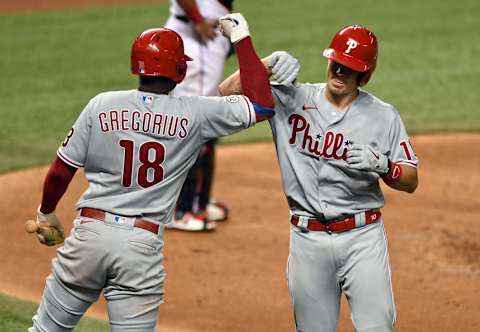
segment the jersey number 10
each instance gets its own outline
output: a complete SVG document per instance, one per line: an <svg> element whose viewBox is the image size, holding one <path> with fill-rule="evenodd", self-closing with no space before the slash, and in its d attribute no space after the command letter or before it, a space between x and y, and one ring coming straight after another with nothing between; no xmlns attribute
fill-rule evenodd
<svg viewBox="0 0 480 332"><path fill-rule="evenodd" d="M137 182L141 187L146 188L154 185L162 181L164 176L164 171L162 165L165 158L165 148L161 143L150 141L140 145L138 159L141 165L138 169L137 176ZM123 172L122 185L126 187L130 187L132 183L133 168L134 160L134 152L135 150L134 141L130 140L120 140L119 144L124 150ZM150 150L153 150L153 160L149 159ZM149 180L149 170L151 170L151 175Z"/></svg>

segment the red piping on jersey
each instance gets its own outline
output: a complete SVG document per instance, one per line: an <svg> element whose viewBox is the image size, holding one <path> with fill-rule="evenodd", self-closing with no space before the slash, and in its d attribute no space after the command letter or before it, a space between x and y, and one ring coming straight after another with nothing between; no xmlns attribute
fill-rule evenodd
<svg viewBox="0 0 480 332"><path fill-rule="evenodd" d="M248 110L249 120L248 126L249 128L252 124L252 113L251 104L245 96L241 96L244 100L247 105Z"/></svg>
<svg viewBox="0 0 480 332"><path fill-rule="evenodd" d="M66 156L59 150L57 152L58 157L64 162L70 166L77 168L82 167L83 167L83 165L71 159Z"/></svg>

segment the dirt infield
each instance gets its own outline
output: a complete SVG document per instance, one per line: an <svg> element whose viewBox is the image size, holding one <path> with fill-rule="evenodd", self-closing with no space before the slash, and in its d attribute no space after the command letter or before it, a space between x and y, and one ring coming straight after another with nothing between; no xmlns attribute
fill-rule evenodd
<svg viewBox="0 0 480 332"><path fill-rule="evenodd" d="M188 234L168 230L166 238L167 297L160 313L160 330L186 332L192 331L269 332L293 331L290 302L284 276L288 247L288 212L281 188L279 172L272 144L265 143L242 146L220 146L218 156L217 181L214 188L215 196L228 202L232 210L232 218L211 234ZM398 331L454 331L471 332L480 330L480 303L477 298L480 288L480 228L478 218L480 214L480 135L461 134L443 136L439 135L414 137L413 143L421 161L420 173L420 185L416 193L412 195L385 189L387 205L383 211L388 235L398 318ZM0 291L35 301L40 299L45 278L50 271L50 261L56 250L37 244L34 237L23 232L23 221L32 217L40 199L42 181L47 168L42 168L2 175L0 179L0 208L5 216L0 237ZM73 205L86 186L82 174L78 174L59 206L58 215L68 224L74 216ZM340 331L353 331L348 314L348 309L343 302ZM103 301L90 308L90 315L106 318L105 305Z"/></svg>
<svg viewBox="0 0 480 332"><path fill-rule="evenodd" d="M211 234L189 234L172 231L167 232L165 253L167 274L166 303L161 306L159 330L171 332L276 332L293 331L290 301L284 276L288 247L288 212L281 188L273 144L256 144L245 146L223 146L219 148L214 196L229 203L233 217ZM480 331L480 255L480 134L418 136L412 141L421 161L419 189L412 196L385 188L387 207L383 210L388 236L398 319L398 332L472 332ZM39 245L33 236L25 234L23 222L32 217L40 200L41 186L47 168L39 168L0 176L0 208L4 217L0 239L0 292L35 301L40 299L46 277L50 272L50 261L56 250ZM159 3L167 0L0 0L0 13L70 7L131 3ZM87 185L79 173L59 205L58 214L66 226L74 216L74 204ZM352 331L347 305L343 303L339 332ZM91 316L107 318L103 299L89 310Z"/></svg>

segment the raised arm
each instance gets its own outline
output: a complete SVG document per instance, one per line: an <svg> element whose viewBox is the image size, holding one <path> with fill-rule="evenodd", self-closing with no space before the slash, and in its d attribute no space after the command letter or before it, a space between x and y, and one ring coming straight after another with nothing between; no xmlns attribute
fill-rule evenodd
<svg viewBox="0 0 480 332"><path fill-rule="evenodd" d="M298 60L288 53L284 51L277 51L262 59L260 59L268 74L277 84L288 85L292 84L296 81L300 68ZM242 84L240 78L240 71L237 70L222 82L219 86L219 91L222 96L242 93Z"/></svg>
<svg viewBox="0 0 480 332"><path fill-rule="evenodd" d="M235 48L239 65L239 80L243 88L243 94L249 98L254 103L255 111L258 117L257 107L262 113L269 112L265 109L271 109L271 116L273 113L274 103L268 80L269 74L265 67L260 60L254 48L246 20L239 12L221 17L219 21L223 34L231 40Z"/></svg>
<svg viewBox="0 0 480 332"><path fill-rule="evenodd" d="M223 96L238 94L243 94L242 86L240 78L240 72L241 71L237 70L223 81L218 87L219 93ZM269 76L271 76L271 69L268 64L270 55L260 60L262 63Z"/></svg>

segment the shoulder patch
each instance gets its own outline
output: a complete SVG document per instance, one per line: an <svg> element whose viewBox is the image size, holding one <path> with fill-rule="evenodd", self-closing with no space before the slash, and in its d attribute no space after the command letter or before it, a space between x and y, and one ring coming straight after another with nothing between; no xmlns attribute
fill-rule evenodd
<svg viewBox="0 0 480 332"><path fill-rule="evenodd" d="M225 97L226 101L230 103L236 103L240 101L239 97L234 95L233 96L229 96Z"/></svg>

